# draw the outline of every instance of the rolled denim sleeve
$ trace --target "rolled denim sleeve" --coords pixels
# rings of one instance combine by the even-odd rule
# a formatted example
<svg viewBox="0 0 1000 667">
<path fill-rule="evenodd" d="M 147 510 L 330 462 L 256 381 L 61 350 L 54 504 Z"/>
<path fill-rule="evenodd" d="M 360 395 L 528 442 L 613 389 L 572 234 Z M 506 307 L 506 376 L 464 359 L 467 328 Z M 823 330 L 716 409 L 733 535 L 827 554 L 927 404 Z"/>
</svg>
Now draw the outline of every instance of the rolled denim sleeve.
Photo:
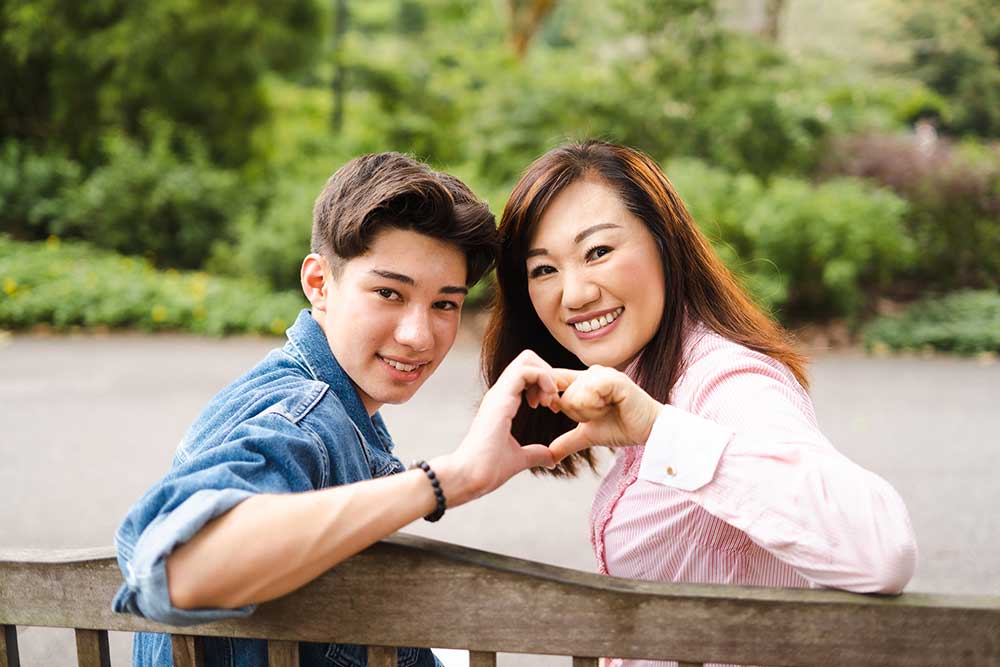
<svg viewBox="0 0 1000 667">
<path fill-rule="evenodd" d="M 240 424 L 220 444 L 200 450 L 182 444 L 173 470 L 132 507 L 116 534 L 117 558 L 125 581 L 112 602 L 114 611 L 134 613 L 169 625 L 187 625 L 249 615 L 256 609 L 254 605 L 231 609 L 178 609 L 171 604 L 166 573 L 166 559 L 175 548 L 191 539 L 209 522 L 255 494 L 298 492 L 321 488 L 327 484 L 328 462 L 325 448 L 315 435 L 279 414 L 269 413 Z"/>
</svg>

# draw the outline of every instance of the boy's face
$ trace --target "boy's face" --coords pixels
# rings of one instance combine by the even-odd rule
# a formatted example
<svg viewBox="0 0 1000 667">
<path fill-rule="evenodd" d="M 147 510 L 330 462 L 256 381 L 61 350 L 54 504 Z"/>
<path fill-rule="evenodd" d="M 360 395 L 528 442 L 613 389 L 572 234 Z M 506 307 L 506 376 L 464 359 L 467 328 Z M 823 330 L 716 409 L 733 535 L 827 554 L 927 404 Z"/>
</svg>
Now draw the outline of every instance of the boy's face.
<svg viewBox="0 0 1000 667">
<path fill-rule="evenodd" d="M 332 277 L 328 263 L 317 255 L 310 255 L 303 264 L 302 281 L 315 318 L 323 329 L 333 354 L 353 382 L 369 415 L 386 403 L 395 404 L 407 401 L 436 369 L 454 343 L 466 292 L 466 257 L 457 246 L 413 231 L 388 228 L 376 234 L 367 253 L 345 262 L 338 277 Z"/>
</svg>

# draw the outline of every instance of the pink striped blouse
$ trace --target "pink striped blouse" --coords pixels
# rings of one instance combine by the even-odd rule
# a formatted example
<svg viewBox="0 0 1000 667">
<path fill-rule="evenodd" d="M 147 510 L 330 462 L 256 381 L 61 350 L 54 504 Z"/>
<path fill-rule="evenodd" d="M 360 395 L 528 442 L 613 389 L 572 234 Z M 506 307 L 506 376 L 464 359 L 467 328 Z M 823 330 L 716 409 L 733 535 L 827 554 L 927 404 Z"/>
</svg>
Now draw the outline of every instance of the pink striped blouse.
<svg viewBox="0 0 1000 667">
<path fill-rule="evenodd" d="M 685 367 L 645 446 L 620 449 L 593 502 L 591 539 L 600 571 L 614 576 L 663 581 L 785 587 L 828 587 L 857 592 L 899 593 L 914 574 L 917 550 L 906 507 L 889 483 L 840 455 L 819 431 L 811 400 L 786 367 L 768 356 L 744 348 L 699 325 L 687 328 L 684 349 Z M 611 660 L 611 666 L 665 665 L 673 663 Z"/>
</svg>

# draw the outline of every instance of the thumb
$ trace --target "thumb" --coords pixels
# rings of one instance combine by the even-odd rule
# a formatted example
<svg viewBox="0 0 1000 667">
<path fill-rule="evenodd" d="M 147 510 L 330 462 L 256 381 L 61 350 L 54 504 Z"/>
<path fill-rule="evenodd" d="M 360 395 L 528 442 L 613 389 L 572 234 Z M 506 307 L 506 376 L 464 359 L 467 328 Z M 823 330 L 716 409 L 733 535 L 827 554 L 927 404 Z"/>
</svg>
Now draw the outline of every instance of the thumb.
<svg viewBox="0 0 1000 667">
<path fill-rule="evenodd" d="M 521 451 L 526 465 L 529 468 L 541 467 L 552 468 L 557 461 L 548 447 L 540 444 L 533 444 L 521 447 Z"/>
<path fill-rule="evenodd" d="M 551 442 L 548 448 L 555 463 L 557 463 L 566 457 L 578 451 L 588 448 L 593 444 L 589 440 L 586 433 L 587 429 L 585 424 L 580 424 L 570 431 L 559 436 Z"/>
</svg>

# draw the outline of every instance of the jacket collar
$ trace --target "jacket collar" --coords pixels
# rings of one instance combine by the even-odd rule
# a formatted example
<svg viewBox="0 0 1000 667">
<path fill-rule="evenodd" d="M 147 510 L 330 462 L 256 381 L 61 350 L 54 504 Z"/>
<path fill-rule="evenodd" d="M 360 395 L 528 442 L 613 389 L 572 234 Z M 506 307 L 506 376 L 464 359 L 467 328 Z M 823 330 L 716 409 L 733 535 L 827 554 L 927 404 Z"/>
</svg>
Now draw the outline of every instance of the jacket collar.
<svg viewBox="0 0 1000 667">
<path fill-rule="evenodd" d="M 370 418 L 361 400 L 353 382 L 337 361 L 330 349 L 325 333 L 308 309 L 303 309 L 292 326 L 286 332 L 287 337 L 314 378 L 328 385 L 344 407 L 349 417 L 358 429 L 366 441 L 380 447 L 386 451 L 391 451 L 393 446 L 381 417 L 377 412 Z"/>
</svg>

